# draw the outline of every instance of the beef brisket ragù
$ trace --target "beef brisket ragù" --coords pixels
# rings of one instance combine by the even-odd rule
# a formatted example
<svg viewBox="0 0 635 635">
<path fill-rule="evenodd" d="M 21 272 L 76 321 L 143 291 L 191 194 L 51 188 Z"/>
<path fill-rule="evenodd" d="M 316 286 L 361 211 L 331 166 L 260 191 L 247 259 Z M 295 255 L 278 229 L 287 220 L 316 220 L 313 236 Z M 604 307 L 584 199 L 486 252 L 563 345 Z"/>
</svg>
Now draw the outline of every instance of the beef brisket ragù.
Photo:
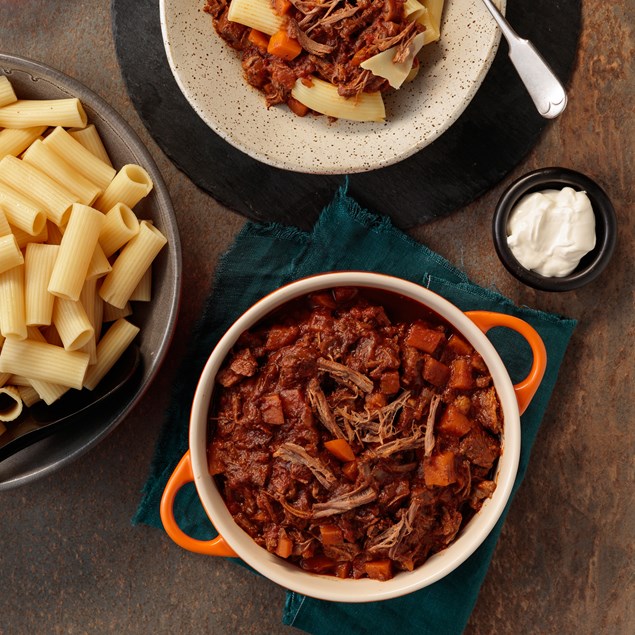
<svg viewBox="0 0 635 635">
<path fill-rule="evenodd" d="M 335 117 L 363 120 L 380 120 L 386 117 L 381 94 L 413 78 L 417 71 L 419 62 L 416 56 L 422 46 L 438 39 L 440 14 L 444 0 L 256 0 L 207 0 L 204 10 L 212 16 L 214 27 L 222 39 L 241 54 L 242 65 L 247 82 L 264 93 L 267 107 L 285 102 L 296 115 L 303 116 L 310 110 Z"/>
<path fill-rule="evenodd" d="M 435 553 L 447 547 L 495 489 L 495 470 L 501 450 L 503 419 L 499 400 L 486 365 L 472 346 L 444 320 L 417 303 L 385 292 L 376 297 L 369 290 L 345 287 L 312 294 L 292 303 L 241 335 L 217 375 L 210 425 L 209 466 L 234 521 L 265 549 L 311 572 L 354 578 L 390 579 L 399 571 L 411 571 Z"/>
</svg>

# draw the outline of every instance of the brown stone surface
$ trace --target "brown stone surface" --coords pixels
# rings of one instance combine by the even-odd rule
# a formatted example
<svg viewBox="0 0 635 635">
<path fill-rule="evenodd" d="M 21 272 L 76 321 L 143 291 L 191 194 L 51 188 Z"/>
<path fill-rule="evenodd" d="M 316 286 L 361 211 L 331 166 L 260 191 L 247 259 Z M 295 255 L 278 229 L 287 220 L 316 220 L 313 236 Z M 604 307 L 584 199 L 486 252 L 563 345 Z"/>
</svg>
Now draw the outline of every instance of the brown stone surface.
<svg viewBox="0 0 635 635">
<path fill-rule="evenodd" d="M 528 474 L 514 502 L 466 633 L 470 635 L 519 633 L 626 634 L 635 632 L 634 404 L 633 393 L 634 280 L 633 207 L 634 124 L 633 23 L 635 0 L 584 0 L 583 33 L 566 113 L 550 125 L 533 151 L 507 180 L 473 203 L 445 219 L 412 231 L 413 235 L 465 269 L 477 283 L 494 286 L 520 303 L 578 318 L 579 322 L 532 456 Z M 173 196 L 184 248 L 184 300 L 170 357 L 148 395 L 114 433 L 86 456 L 50 476 L 0 495 L 0 633 L 298 633 L 280 624 L 284 590 L 227 561 L 189 554 L 176 547 L 159 531 L 130 524 L 150 462 L 171 383 L 191 329 L 201 309 L 218 258 L 245 221 L 193 186 L 162 154 L 143 127 L 125 91 L 114 52 L 108 1 L 6 0 L 0 3 L 0 50 L 43 61 L 78 79 L 107 99 L 129 121 L 153 154 Z M 495 256 L 490 235 L 491 213 L 504 184 L 530 169 L 551 165 L 570 167 L 594 177 L 612 197 L 619 219 L 620 234 L 616 254 L 603 276 L 588 287 L 566 294 L 549 294 L 533 291 L 508 276 Z"/>
</svg>

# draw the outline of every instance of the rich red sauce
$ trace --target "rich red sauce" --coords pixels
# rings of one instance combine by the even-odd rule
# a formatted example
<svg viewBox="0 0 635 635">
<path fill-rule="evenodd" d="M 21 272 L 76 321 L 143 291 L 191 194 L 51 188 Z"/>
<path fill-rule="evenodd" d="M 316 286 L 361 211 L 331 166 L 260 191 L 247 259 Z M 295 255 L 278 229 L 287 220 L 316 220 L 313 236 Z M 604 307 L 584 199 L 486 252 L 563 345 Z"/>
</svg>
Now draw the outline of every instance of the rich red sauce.
<svg viewBox="0 0 635 635">
<path fill-rule="evenodd" d="M 345 287 L 312 294 L 284 306 L 241 336 L 219 372 L 211 422 L 213 438 L 209 450 L 210 470 L 235 521 L 261 546 L 307 570 L 343 577 L 389 579 L 399 570 L 411 570 L 455 540 L 459 531 L 495 490 L 494 471 L 501 451 L 502 413 L 492 379 L 479 353 L 444 320 L 416 302 L 391 293 Z"/>
</svg>

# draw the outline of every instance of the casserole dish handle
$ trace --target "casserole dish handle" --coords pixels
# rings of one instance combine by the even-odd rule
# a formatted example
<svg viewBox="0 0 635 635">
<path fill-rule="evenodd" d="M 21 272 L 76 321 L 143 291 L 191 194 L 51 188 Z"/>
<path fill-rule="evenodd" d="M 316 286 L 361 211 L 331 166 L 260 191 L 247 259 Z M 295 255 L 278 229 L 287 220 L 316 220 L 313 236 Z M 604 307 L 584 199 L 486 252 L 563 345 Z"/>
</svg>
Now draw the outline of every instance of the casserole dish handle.
<svg viewBox="0 0 635 635">
<path fill-rule="evenodd" d="M 535 329 L 523 320 L 507 314 L 485 311 L 467 311 L 466 315 L 472 320 L 483 333 L 487 333 L 493 327 L 507 327 L 519 333 L 529 343 L 533 356 L 533 361 L 530 371 L 526 378 L 514 386 L 520 414 L 525 411 L 536 392 L 543 378 L 547 362 L 547 355 L 543 341 Z"/>
<path fill-rule="evenodd" d="M 213 539 L 207 541 L 195 539 L 184 533 L 178 525 L 174 515 L 174 504 L 177 493 L 185 485 L 194 481 L 190 455 L 189 451 L 184 454 L 170 478 L 163 492 L 160 505 L 160 516 L 166 532 L 173 541 L 183 548 L 192 552 L 207 555 L 236 557 L 237 555 L 229 546 L 220 535 Z"/>
</svg>

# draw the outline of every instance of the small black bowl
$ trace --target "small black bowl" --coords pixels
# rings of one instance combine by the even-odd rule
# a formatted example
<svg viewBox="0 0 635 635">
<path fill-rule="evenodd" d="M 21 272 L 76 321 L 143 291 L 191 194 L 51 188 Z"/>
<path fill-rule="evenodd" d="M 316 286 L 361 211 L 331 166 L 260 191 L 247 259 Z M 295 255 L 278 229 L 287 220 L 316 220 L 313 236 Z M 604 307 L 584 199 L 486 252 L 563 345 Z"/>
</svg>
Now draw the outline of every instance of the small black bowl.
<svg viewBox="0 0 635 635">
<path fill-rule="evenodd" d="M 604 270 L 612 255 L 617 241 L 617 221 L 615 212 L 611 202 L 602 188 L 587 176 L 569 169 L 557 167 L 550 167 L 532 171 L 513 182 L 504 192 L 496 208 L 493 219 L 493 240 L 499 258 L 508 271 L 522 282 L 534 288 L 545 291 L 568 291 L 576 289 L 594 280 Z M 583 257 L 574 271 L 569 275 L 562 277 L 546 277 L 523 267 L 514 256 L 507 242 L 507 223 L 512 210 L 522 197 L 533 192 L 549 189 L 560 189 L 570 187 L 577 191 L 584 191 L 589 198 L 595 215 L 596 244 L 594 249 Z"/>
</svg>

